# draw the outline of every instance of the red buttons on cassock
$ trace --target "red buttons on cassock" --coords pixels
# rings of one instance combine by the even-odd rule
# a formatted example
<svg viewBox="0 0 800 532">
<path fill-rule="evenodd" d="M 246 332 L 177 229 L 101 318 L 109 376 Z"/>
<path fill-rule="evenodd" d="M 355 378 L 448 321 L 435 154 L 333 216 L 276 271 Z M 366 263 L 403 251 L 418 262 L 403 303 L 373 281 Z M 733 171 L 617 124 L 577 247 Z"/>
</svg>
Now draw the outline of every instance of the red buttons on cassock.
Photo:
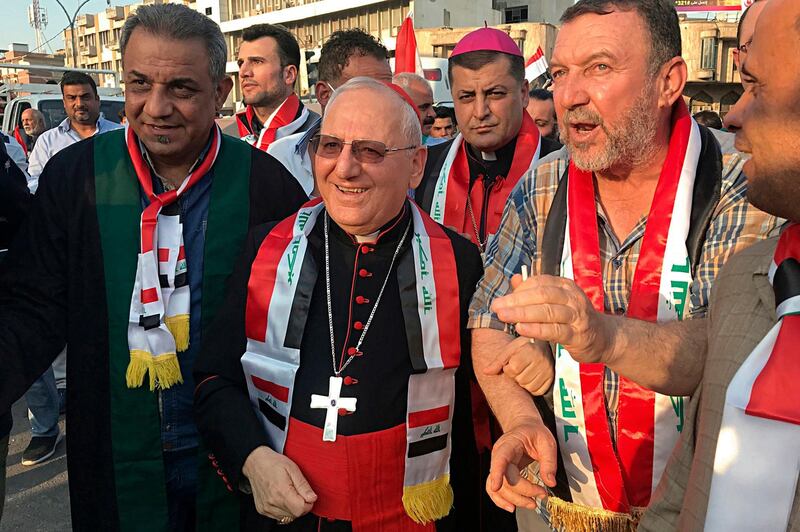
<svg viewBox="0 0 800 532">
<path fill-rule="evenodd" d="M 360 249 L 362 254 L 366 254 L 372 251 L 374 249 L 366 245 L 362 245 Z"/>
<path fill-rule="evenodd" d="M 355 347 L 350 347 L 349 349 L 348 347 L 347 354 L 350 356 L 355 356 L 358 351 L 357 350 Z"/>
<path fill-rule="evenodd" d="M 359 382 L 358 379 L 353 378 L 350 376 L 345 376 L 343 380 L 343 383 L 348 386 L 357 384 Z"/>
<path fill-rule="evenodd" d="M 349 412 L 345 409 L 338 409 L 338 414 L 340 417 L 343 416 L 347 415 Z"/>
<path fill-rule="evenodd" d="M 362 322 L 358 321 L 357 321 L 353 323 L 353 328 L 360 331 L 361 330 L 363 330 L 364 326 Z"/>
<path fill-rule="evenodd" d="M 359 270 L 359 276 L 363 278 L 371 277 L 372 275 L 372 273 L 371 273 L 365 269 L 364 270 L 363 268 Z"/>
<path fill-rule="evenodd" d="M 355 300 L 357 304 L 365 304 L 369 303 L 369 300 L 366 298 L 362 296 L 356 296 Z"/>
</svg>

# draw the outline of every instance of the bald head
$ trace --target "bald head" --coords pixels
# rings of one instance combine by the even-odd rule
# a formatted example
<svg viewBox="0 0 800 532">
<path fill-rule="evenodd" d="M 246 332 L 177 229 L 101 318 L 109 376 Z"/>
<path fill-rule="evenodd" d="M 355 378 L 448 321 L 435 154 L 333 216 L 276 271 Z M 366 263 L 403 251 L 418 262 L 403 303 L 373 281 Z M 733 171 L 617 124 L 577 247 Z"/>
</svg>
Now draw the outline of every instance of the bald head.
<svg viewBox="0 0 800 532">
<path fill-rule="evenodd" d="M 30 108 L 23 111 L 21 118 L 21 124 L 26 134 L 30 136 L 36 136 L 41 134 L 45 129 L 44 115 L 36 109 Z"/>
<path fill-rule="evenodd" d="M 800 3 L 795 0 L 769 0 L 757 22 L 752 42 L 742 66 L 742 76 L 747 90 L 726 118 L 726 125 L 736 132 L 736 148 L 752 156 L 743 168 L 748 180 L 748 199 L 756 206 L 769 213 L 795 221 L 800 221 L 800 140 L 797 134 L 800 123 L 800 104 L 796 96 L 800 90 Z"/>
<path fill-rule="evenodd" d="M 430 136 L 432 127 L 436 118 L 436 114 L 433 108 L 433 93 L 431 88 L 427 81 L 419 75 L 412 73 L 398 73 L 394 77 L 392 82 L 404 89 L 414 102 L 419 111 L 423 135 Z"/>
</svg>

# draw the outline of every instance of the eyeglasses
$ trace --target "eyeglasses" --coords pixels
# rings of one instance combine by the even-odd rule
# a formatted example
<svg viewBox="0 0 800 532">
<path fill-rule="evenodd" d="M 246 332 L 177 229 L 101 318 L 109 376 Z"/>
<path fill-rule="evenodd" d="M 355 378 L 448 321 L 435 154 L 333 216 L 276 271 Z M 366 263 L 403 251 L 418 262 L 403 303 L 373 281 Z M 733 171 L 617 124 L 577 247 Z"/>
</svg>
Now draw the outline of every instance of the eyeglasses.
<svg viewBox="0 0 800 532">
<path fill-rule="evenodd" d="M 748 53 L 749 49 L 752 44 L 752 38 L 745 43 L 737 47 L 740 52 L 743 53 Z"/>
<path fill-rule="evenodd" d="M 328 159 L 334 159 L 339 157 L 345 145 L 350 145 L 352 153 L 356 160 L 363 163 L 379 163 L 383 160 L 385 156 L 396 152 L 410 150 L 417 148 L 419 146 L 395 147 L 388 147 L 382 142 L 370 140 L 363 140 L 359 139 L 346 142 L 334 136 L 328 135 L 315 135 L 311 140 L 310 144 L 316 155 Z"/>
</svg>

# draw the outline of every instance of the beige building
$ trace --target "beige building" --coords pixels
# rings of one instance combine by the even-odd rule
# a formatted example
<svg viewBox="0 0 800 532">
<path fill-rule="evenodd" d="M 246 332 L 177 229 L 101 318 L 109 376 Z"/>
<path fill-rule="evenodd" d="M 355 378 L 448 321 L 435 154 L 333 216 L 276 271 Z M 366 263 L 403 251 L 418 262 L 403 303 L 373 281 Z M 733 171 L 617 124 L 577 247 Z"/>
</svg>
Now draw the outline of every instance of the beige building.
<svg viewBox="0 0 800 532">
<path fill-rule="evenodd" d="M 532 56 L 540 45 L 547 58 L 551 56 L 558 30 L 556 26 L 546 23 L 527 23 L 502 24 L 493 26 L 506 32 L 517 43 L 526 59 Z M 415 32 L 420 55 L 445 58 L 449 57 L 457 42 L 468 33 L 480 27 L 449 28 L 445 27 L 440 28 L 422 29 Z"/>
<path fill-rule="evenodd" d="M 724 116 L 738 100 L 743 91 L 740 76 L 733 60 L 733 52 L 736 48 L 737 23 L 724 21 L 681 20 L 681 29 L 683 44 L 683 56 L 688 66 L 689 76 L 684 95 L 692 113 L 704 110 L 713 110 Z"/>
<path fill-rule="evenodd" d="M 65 66 L 64 51 L 60 50 L 55 54 L 50 54 L 30 52 L 27 44 L 12 43 L 7 50 L 0 50 L 0 63 L 24 65 L 43 65 L 61 67 Z M 38 84 L 58 81 L 61 76 L 61 72 L 42 69 L 20 69 L 0 68 L 0 84 Z"/>
<path fill-rule="evenodd" d="M 516 21 L 521 23 L 506 25 L 515 33 L 511 36 L 527 48 L 532 43 L 533 52 L 540 43 L 551 47 L 555 29 L 553 25 L 526 23 L 524 21 L 543 21 L 555 23 L 565 7 L 571 4 L 574 0 L 531 0 L 527 1 L 465 0 L 196 0 L 196 9 L 219 23 L 226 38 L 229 50 L 228 72 L 232 74 L 235 82 L 227 107 L 232 108 L 242 99 L 237 75 L 236 54 L 241 43 L 242 30 L 252 25 L 263 23 L 282 24 L 296 36 L 303 51 L 299 89 L 301 95 L 307 94 L 315 79 L 315 65 L 321 47 L 333 32 L 342 29 L 361 28 L 382 41 L 390 51 L 394 50 L 399 29 L 408 13 L 413 12 L 417 38 L 421 55 L 446 57 L 459 38 L 471 29 L 487 24 L 493 27 Z"/>
<path fill-rule="evenodd" d="M 144 0 L 140 3 L 126 6 L 111 6 L 99 13 L 78 15 L 75 26 L 76 63 L 73 62 L 72 39 L 70 28 L 65 29 L 64 35 L 66 58 L 66 66 L 91 69 L 112 70 L 116 72 L 120 81 L 122 70 L 121 55 L 119 47 L 119 38 L 125 19 L 141 5 L 168 3 L 181 3 L 192 6 L 193 1 L 187 0 Z M 109 87 L 114 85 L 113 75 L 98 74 L 97 81 L 99 85 Z"/>
</svg>

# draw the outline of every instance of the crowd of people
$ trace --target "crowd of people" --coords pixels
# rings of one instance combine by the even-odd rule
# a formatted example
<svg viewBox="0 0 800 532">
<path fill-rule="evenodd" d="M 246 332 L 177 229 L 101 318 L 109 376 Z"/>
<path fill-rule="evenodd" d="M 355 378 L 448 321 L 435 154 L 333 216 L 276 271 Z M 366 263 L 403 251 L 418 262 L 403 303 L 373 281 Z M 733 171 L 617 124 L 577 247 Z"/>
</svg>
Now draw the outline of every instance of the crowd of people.
<svg viewBox="0 0 800 532">
<path fill-rule="evenodd" d="M 35 110 L 26 111 L 20 128 L 0 142 L 0 248 L 9 246 L 0 266 L 0 457 L 5 466 L 12 403 L 26 396 L 33 435 L 22 464 L 46 461 L 59 444 L 58 409 L 67 409 L 70 505 L 73 530 L 138 530 L 437 531 L 800 530 L 800 396 L 800 362 L 792 338 L 800 339 L 800 211 L 796 98 L 800 67 L 800 6 L 792 0 L 756 0 L 741 18 L 735 57 L 745 93 L 720 125 L 707 113 L 691 117 L 683 96 L 687 78 L 677 14 L 668 0 L 579 0 L 564 12 L 551 60 L 549 90 L 529 86 L 522 52 L 506 32 L 484 26 L 461 38 L 447 61 L 454 106 L 436 106 L 427 80 L 413 73 L 392 73 L 383 43 L 359 29 L 334 31 L 322 48 L 314 93 L 322 113 L 314 113 L 294 92 L 300 64 L 299 44 L 285 27 L 264 24 L 246 28 L 237 54 L 244 108 L 224 131 L 215 121 L 234 84 L 225 71 L 228 50 L 218 24 L 177 3 L 142 6 L 126 20 L 120 37 L 125 86 L 125 126 L 103 119 L 93 78 L 71 71 L 60 82 L 67 118 L 47 132 Z"/>
</svg>

